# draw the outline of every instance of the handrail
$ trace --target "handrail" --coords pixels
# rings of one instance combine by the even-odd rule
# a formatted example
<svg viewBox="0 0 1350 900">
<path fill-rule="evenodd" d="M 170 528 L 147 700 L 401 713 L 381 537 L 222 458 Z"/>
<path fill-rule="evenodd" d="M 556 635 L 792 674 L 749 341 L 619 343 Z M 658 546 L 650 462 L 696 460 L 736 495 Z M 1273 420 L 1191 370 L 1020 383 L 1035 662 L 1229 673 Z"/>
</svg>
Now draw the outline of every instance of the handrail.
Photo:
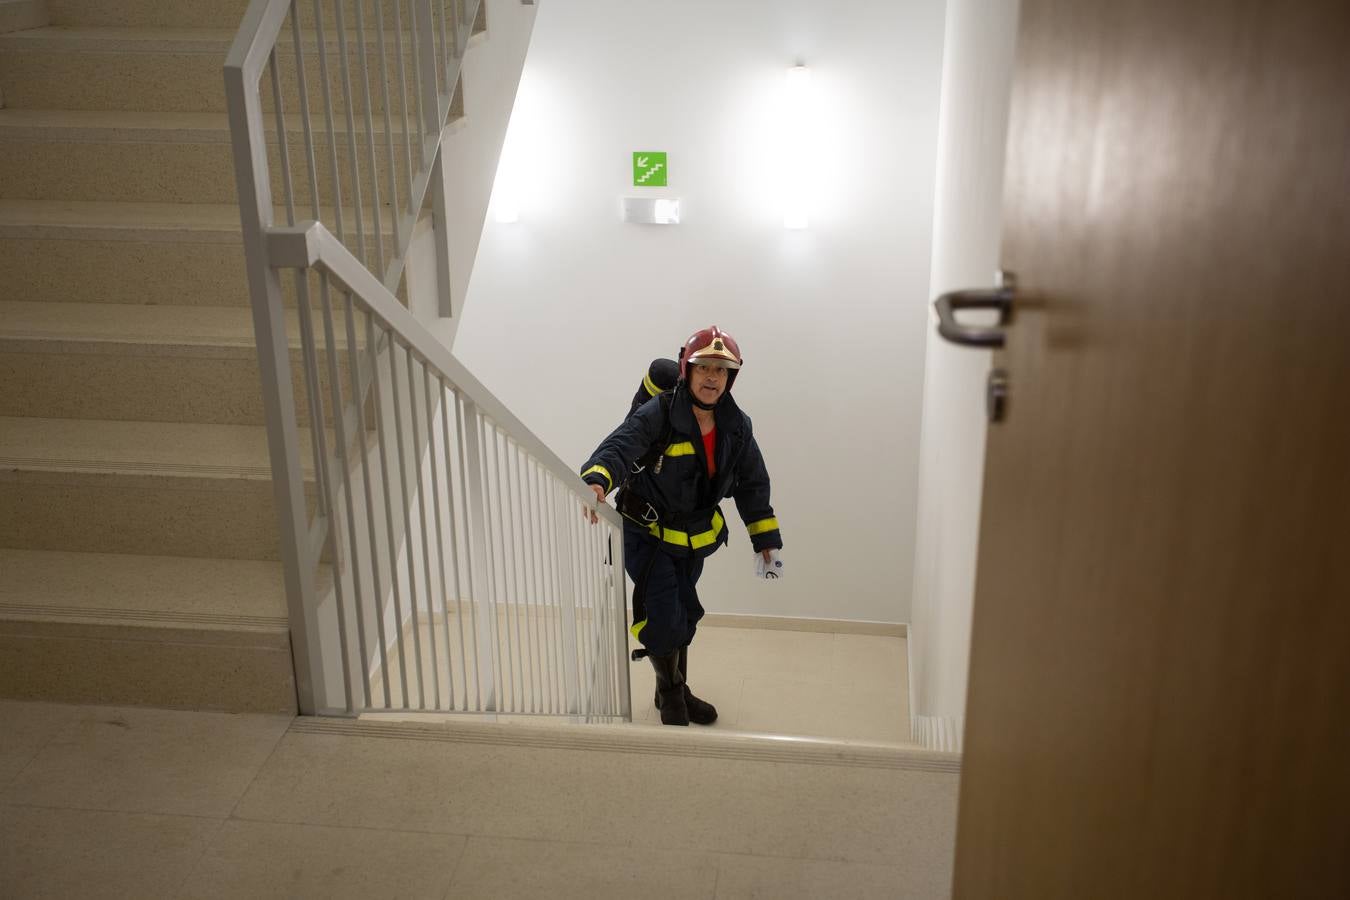
<svg viewBox="0 0 1350 900">
<path fill-rule="evenodd" d="M 252 0 L 228 53 L 224 72 L 249 287 L 257 344 L 301 712 L 337 713 L 393 708 L 565 715 L 601 721 L 630 718 L 621 516 L 602 503 L 597 528 L 583 521 L 578 505 L 595 507 L 593 494 L 580 477 L 455 358 L 396 297 L 419 216 L 431 197 L 440 315 L 452 315 L 441 143 L 471 30 L 478 28 L 484 0 L 376 0 L 373 33 L 358 2 L 354 34 L 348 31 L 342 0 L 333 7 L 337 41 L 327 40 L 323 0 L 304 13 L 299 0 Z M 283 300 L 282 271 L 293 272 L 301 358 L 293 360 Z M 284 104 L 294 97 L 303 145 L 292 150 Z M 301 416 L 310 432 L 313 480 L 307 480 L 301 461 Z M 275 222 L 274 177 L 280 180 L 285 222 Z M 263 83 L 275 121 L 269 147 Z M 278 51 L 289 19 L 292 59 Z M 316 92 L 324 127 L 316 129 L 310 94 Z M 384 213 L 393 230 L 392 253 L 385 253 Z M 298 223 L 297 204 L 308 200 L 310 216 Z M 383 13 L 392 9 L 392 53 Z M 293 151 L 304 161 L 299 176 L 292 172 Z M 385 129 L 376 141 L 376 104 Z M 306 69 L 309 56 L 317 60 L 317 79 Z M 315 29 L 302 36 L 302 14 Z M 335 126 L 340 105 L 345 129 Z"/>
<path fill-rule="evenodd" d="M 364 304 L 424 361 L 473 401 L 479 409 L 511 434 L 512 438 L 561 480 L 575 482 L 574 491 L 584 498 L 591 491 L 574 469 L 565 462 L 476 377 L 370 273 L 322 223 L 310 221 L 295 226 L 272 229 L 269 233 L 268 242 L 274 266 L 286 268 L 323 268 Z M 612 525 L 621 528 L 623 520 L 619 513 L 609 505 L 600 505 L 596 512 Z"/>
</svg>

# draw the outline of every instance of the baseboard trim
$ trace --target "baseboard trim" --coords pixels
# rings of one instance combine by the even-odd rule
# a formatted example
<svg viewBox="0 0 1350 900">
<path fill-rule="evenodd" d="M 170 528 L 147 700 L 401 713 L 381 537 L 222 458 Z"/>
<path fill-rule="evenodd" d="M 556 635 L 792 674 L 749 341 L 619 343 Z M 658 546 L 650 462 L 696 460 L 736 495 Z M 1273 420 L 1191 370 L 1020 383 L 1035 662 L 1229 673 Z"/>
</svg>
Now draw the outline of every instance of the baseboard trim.
<svg viewBox="0 0 1350 900">
<path fill-rule="evenodd" d="M 964 716 L 927 716 L 911 715 L 911 733 L 914 741 L 927 750 L 948 753 L 960 754 L 962 750 L 964 727 Z"/>
<path fill-rule="evenodd" d="M 459 716 L 432 723 L 313 717 L 300 717 L 291 724 L 290 732 L 387 739 L 412 740 L 677 756 L 893 770 L 907 770 L 959 774 L 960 758 L 955 755 L 902 746 L 695 729 L 675 729 L 628 725 L 582 724 L 537 725 L 482 722 Z"/>
<path fill-rule="evenodd" d="M 700 625 L 716 627 L 776 630 L 824 633 L 857 634 L 907 638 L 907 625 L 903 623 L 891 623 L 851 620 L 837 620 L 809 618 L 709 613 L 700 621 Z"/>
</svg>

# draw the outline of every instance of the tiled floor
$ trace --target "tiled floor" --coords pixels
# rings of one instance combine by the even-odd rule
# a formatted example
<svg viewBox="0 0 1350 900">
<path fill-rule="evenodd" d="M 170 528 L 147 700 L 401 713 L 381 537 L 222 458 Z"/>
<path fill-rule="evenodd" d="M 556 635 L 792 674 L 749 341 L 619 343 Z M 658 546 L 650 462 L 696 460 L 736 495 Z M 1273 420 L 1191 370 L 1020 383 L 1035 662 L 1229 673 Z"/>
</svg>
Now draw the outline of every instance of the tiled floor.
<svg viewBox="0 0 1350 900">
<path fill-rule="evenodd" d="M 701 625 L 689 653 L 689 681 L 692 691 L 718 708 L 719 718 L 714 729 L 828 738 L 838 740 L 909 744 L 906 641 L 904 637 L 705 625 Z M 630 664 L 634 724 L 659 725 L 659 714 L 653 705 L 654 671 L 646 660 Z M 444 656 L 433 666 L 427 629 L 424 625 L 420 644 L 426 673 L 444 669 Z M 513 708 L 530 708 L 529 688 L 512 696 Z M 371 688 L 377 700 L 382 696 L 383 683 L 377 674 Z M 397 705 L 402 694 L 396 677 L 391 695 Z M 448 698 L 450 685 L 442 678 L 441 692 Z M 472 659 L 466 669 L 472 675 Z M 404 643 L 412 648 L 411 636 Z"/>
<path fill-rule="evenodd" d="M 952 760 L 905 749 L 859 748 L 853 758 L 835 751 L 797 754 L 795 747 L 739 755 L 712 729 L 617 729 L 639 742 L 579 748 L 557 738 L 531 744 L 414 726 L 0 701 L 0 897 L 311 897 L 600 898 L 633 896 L 711 898 L 934 898 L 946 896 L 950 878 L 958 775 Z"/>
<path fill-rule="evenodd" d="M 909 744 L 906 639 L 899 637 L 728 627 L 701 626 L 689 651 L 689 684 L 694 693 L 717 706 L 719 718 L 714 728 L 834 739 Z M 659 713 L 653 705 L 655 678 L 651 666 L 645 661 L 631 667 L 634 723 L 659 725 Z"/>
</svg>

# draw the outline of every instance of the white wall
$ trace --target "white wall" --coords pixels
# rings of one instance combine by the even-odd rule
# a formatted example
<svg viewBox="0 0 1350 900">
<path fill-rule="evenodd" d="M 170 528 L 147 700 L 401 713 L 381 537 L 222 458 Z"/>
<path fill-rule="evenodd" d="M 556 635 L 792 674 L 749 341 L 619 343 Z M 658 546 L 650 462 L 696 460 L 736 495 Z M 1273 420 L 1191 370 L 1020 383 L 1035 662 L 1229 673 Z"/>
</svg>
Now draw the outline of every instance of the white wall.
<svg viewBox="0 0 1350 900">
<path fill-rule="evenodd" d="M 454 352 L 563 458 L 578 466 L 620 420 L 650 358 L 671 355 L 692 330 L 716 322 L 737 336 L 747 359 L 735 396 L 751 415 L 770 469 L 791 577 L 776 585 L 751 581 L 750 542 L 738 522 L 729 548 L 710 559 L 701 594 L 711 612 L 900 622 L 909 619 L 943 17 L 940 0 L 772 0 L 668 3 L 655 0 L 556 0 L 540 6 L 493 203 L 512 186 L 519 203 L 519 224 L 487 223 Z M 807 231 L 783 229 L 785 128 L 806 125 L 817 172 Z M 644 193 L 681 197 L 685 221 L 676 227 L 624 225 L 618 218 L 619 197 Z M 630 153 L 641 149 L 670 153 L 670 188 L 631 188 Z M 800 60 L 812 67 L 816 109 L 783 110 L 785 69 Z"/>
<path fill-rule="evenodd" d="M 464 116 L 449 125 L 443 138 L 447 220 L 446 233 L 449 249 L 451 294 L 454 311 L 458 314 L 463 307 L 488 205 L 491 189 L 537 10 L 516 0 L 485 0 L 488 31 L 473 38 L 465 58 L 462 73 Z M 409 255 L 408 270 L 410 309 L 447 344 L 452 343 L 460 318 L 441 319 L 439 313 L 434 237 L 425 228 L 426 214 Z"/>
<path fill-rule="evenodd" d="M 985 382 L 990 362 L 990 351 L 958 347 L 944 341 L 929 329 L 924 389 L 919 504 L 912 618 L 909 643 L 911 676 L 911 711 L 915 740 L 933 749 L 960 751 L 964 718 L 985 442 Z M 1018 0 L 953 0 L 948 4 L 932 266 L 932 295 L 962 287 L 990 287 L 998 264 L 1003 163 Z"/>
</svg>

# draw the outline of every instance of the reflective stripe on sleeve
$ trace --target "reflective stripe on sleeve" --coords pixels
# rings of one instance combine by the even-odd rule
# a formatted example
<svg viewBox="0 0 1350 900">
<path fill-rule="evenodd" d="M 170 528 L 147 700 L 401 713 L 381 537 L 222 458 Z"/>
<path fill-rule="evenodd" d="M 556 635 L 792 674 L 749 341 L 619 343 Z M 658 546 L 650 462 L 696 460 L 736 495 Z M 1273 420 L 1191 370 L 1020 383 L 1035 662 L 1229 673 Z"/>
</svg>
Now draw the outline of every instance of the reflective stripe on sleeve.
<svg viewBox="0 0 1350 900">
<path fill-rule="evenodd" d="M 639 622 L 633 624 L 630 628 L 630 632 L 635 640 L 640 640 L 640 633 L 646 624 L 648 620 L 645 618 Z"/>
<path fill-rule="evenodd" d="M 661 393 L 661 389 L 651 380 L 650 374 L 644 375 L 643 384 L 645 389 L 650 396 L 654 397 Z"/>
<path fill-rule="evenodd" d="M 583 479 L 587 476 L 593 473 L 600 473 L 606 480 L 607 486 L 606 493 L 613 489 L 613 480 L 611 475 L 607 469 L 600 465 L 595 465 L 584 471 L 581 476 Z"/>
<path fill-rule="evenodd" d="M 749 535 L 753 536 L 780 529 L 776 517 L 770 517 L 747 524 L 747 530 Z"/>
</svg>

